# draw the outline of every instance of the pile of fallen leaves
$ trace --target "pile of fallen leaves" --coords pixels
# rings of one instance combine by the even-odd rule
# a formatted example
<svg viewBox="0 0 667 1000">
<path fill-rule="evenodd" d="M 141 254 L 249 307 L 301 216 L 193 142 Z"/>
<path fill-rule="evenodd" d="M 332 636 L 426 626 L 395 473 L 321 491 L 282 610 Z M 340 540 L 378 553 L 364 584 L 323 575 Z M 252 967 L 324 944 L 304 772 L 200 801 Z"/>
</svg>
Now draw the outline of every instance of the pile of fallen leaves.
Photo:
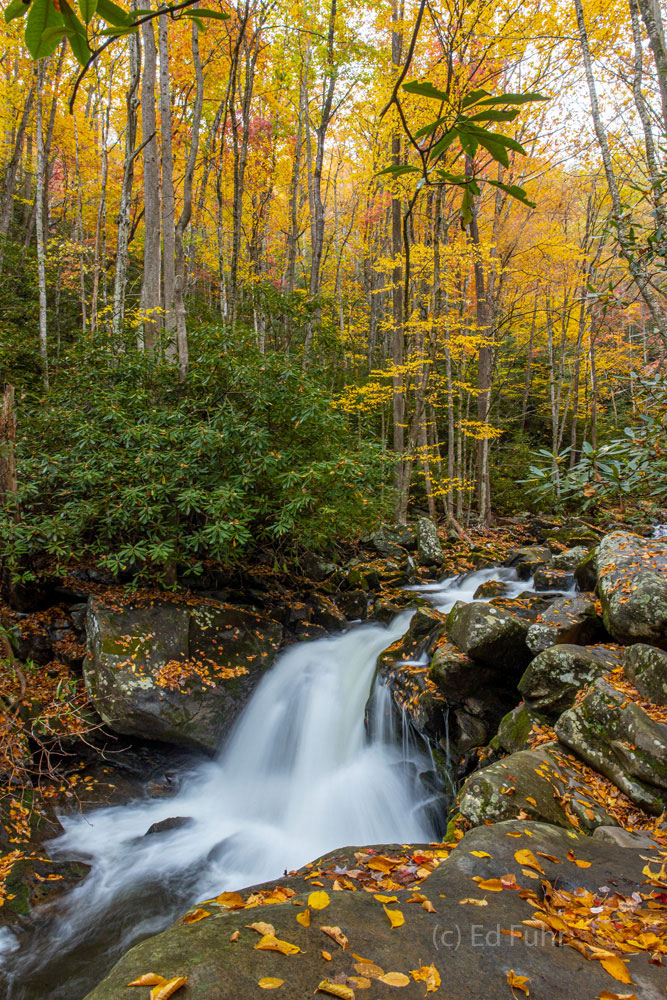
<svg viewBox="0 0 667 1000">
<path fill-rule="evenodd" d="M 623 706 L 628 702 L 632 702 L 640 708 L 656 723 L 667 724 L 667 705 L 658 705 L 645 699 L 627 677 L 621 665 L 605 675 L 604 679 L 626 699 Z"/>
</svg>

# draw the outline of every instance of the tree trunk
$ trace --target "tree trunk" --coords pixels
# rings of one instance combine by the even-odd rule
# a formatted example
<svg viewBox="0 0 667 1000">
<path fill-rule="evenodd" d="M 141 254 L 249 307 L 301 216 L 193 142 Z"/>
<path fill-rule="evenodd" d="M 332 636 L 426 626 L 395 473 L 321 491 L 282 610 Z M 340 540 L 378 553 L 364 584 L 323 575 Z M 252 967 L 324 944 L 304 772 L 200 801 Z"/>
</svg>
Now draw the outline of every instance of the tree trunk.
<svg viewBox="0 0 667 1000">
<path fill-rule="evenodd" d="M 175 206 L 173 172 L 172 127 L 171 92 L 169 70 L 168 17 L 163 14 L 158 19 L 159 67 L 159 97 L 161 141 L 162 204 L 163 284 L 163 304 L 164 310 L 163 325 L 165 332 L 165 357 L 171 361 L 176 361 L 178 357 L 174 304 L 175 282 Z"/>
<path fill-rule="evenodd" d="M 35 94 L 34 87 L 31 87 L 26 97 L 21 117 L 14 142 L 14 148 L 10 159 L 5 169 L 4 190 L 0 215 L 0 237 L 7 238 L 14 213 L 14 202 L 16 182 L 25 140 L 26 130 L 31 117 Z M 2 267 L 4 248 L 4 242 L 0 241 L 0 270 Z"/>
<path fill-rule="evenodd" d="M 134 166 L 137 155 L 135 151 L 138 121 L 138 91 L 141 72 L 141 48 L 138 34 L 130 34 L 128 38 L 130 79 L 126 95 L 126 107 L 127 119 L 125 135 L 123 176 L 117 224 L 117 244 L 114 283 L 112 325 L 114 335 L 118 337 L 122 333 L 125 311 L 125 298 L 129 260 L 129 244 L 131 229 L 131 209 L 134 174 Z M 136 8 L 136 0 L 132 5 Z"/>
<path fill-rule="evenodd" d="M 143 347 L 147 353 L 155 353 L 159 341 L 161 294 L 161 234 L 160 211 L 160 175 L 159 171 L 155 95 L 157 64 L 157 55 L 153 23 L 145 22 L 141 28 L 144 51 L 144 71 L 141 86 L 142 133 L 143 151 L 144 243 L 142 285 L 140 298 L 143 330 Z"/>
<path fill-rule="evenodd" d="M 45 77 L 44 60 L 39 60 L 37 72 L 36 124 L 36 147 L 37 153 L 35 207 L 35 212 L 39 306 L 39 347 L 44 387 L 48 390 L 49 382 L 47 319 L 46 269 L 46 242 L 47 238 L 45 221 L 44 204 L 46 195 L 45 188 L 46 164 L 44 142 L 42 112 L 42 94 Z"/>
</svg>

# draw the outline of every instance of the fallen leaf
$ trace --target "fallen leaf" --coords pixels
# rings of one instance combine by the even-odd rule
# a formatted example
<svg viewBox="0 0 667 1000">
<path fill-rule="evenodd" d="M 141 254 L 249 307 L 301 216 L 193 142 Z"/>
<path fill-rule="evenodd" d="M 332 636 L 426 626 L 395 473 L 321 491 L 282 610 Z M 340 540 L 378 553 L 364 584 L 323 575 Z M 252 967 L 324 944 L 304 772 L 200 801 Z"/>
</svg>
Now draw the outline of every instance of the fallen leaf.
<svg viewBox="0 0 667 1000">
<path fill-rule="evenodd" d="M 187 977 L 176 977 L 169 980 L 163 985 L 159 985 L 151 990 L 150 1000 L 168 1000 L 176 992 L 188 982 Z"/>
<path fill-rule="evenodd" d="M 591 862 L 579 859 L 575 859 L 574 863 L 578 867 L 583 869 L 587 868 L 591 866 Z"/>
<path fill-rule="evenodd" d="M 321 955 L 323 959 L 327 961 L 331 961 L 332 957 L 330 953 L 326 951 L 322 950 L 321 951 Z"/>
<path fill-rule="evenodd" d="M 398 988 L 400 987 L 404 987 L 410 984 L 410 980 L 408 976 L 402 973 L 396 972 L 390 972 L 379 978 L 379 981 L 386 985 Z"/>
<path fill-rule="evenodd" d="M 512 969 L 506 974 L 507 982 L 512 989 L 520 989 L 527 997 L 531 994 L 527 984 L 531 981 L 529 977 L 517 975 Z"/>
<path fill-rule="evenodd" d="M 353 989 L 344 985 L 332 983 L 327 980 L 322 980 L 318 986 L 316 992 L 323 992 L 341 999 L 339 1000 L 354 1000 L 355 995 Z"/>
<path fill-rule="evenodd" d="M 531 850 L 527 849 L 522 849 L 515 852 L 514 857 L 519 864 L 528 868 L 531 868 L 544 875 L 544 870 Z"/>
<path fill-rule="evenodd" d="M 200 908 L 198 908 L 186 914 L 182 921 L 185 924 L 193 924 L 210 916 L 210 912 Z"/>
<path fill-rule="evenodd" d="M 411 970 L 410 973 L 415 981 L 423 981 L 426 985 L 426 994 L 434 992 L 438 990 L 441 983 L 441 979 L 438 971 L 435 966 L 432 964 L 428 966 L 423 966 L 416 970 Z"/>
<path fill-rule="evenodd" d="M 275 928 L 272 924 L 264 922 L 256 922 L 249 925 L 245 925 L 247 929 L 251 929 L 263 936 L 269 935 L 271 936 L 275 936 Z"/>
<path fill-rule="evenodd" d="M 384 975 L 384 971 L 381 967 L 374 963 L 369 961 L 355 963 L 354 969 L 363 976 L 372 979 L 379 979 Z"/>
<path fill-rule="evenodd" d="M 422 902 L 422 907 L 426 912 L 435 913 L 437 912 L 433 904 L 430 900 L 427 899 Z"/>
<path fill-rule="evenodd" d="M 309 927 L 311 922 L 310 910 L 306 909 L 296 915 L 296 919 L 299 924 L 304 927 Z"/>
<path fill-rule="evenodd" d="M 214 899 L 219 904 L 232 909 L 243 908 L 245 905 L 243 898 L 238 892 L 224 892 Z"/>
<path fill-rule="evenodd" d="M 168 981 L 163 977 L 153 973 L 149 973 L 141 976 L 127 985 L 128 987 L 149 986 L 159 986 L 163 985 Z"/>
<path fill-rule="evenodd" d="M 284 980 L 273 977 L 264 977 L 259 980 L 257 985 L 262 989 L 269 990 L 277 989 L 284 984 Z"/>
<path fill-rule="evenodd" d="M 492 855 L 487 852 L 481 851 L 471 851 L 470 854 L 476 857 L 481 858 L 490 858 L 491 856 Z"/>
<path fill-rule="evenodd" d="M 399 901 L 397 896 L 391 896 L 379 894 L 374 894 L 374 899 L 383 903 L 390 903 Z"/>
<path fill-rule="evenodd" d="M 484 898 L 480 899 L 472 898 L 467 898 L 459 900 L 459 905 L 464 905 L 466 904 L 478 906 L 488 906 L 488 900 Z"/>
<path fill-rule="evenodd" d="M 628 984 L 632 982 L 629 971 L 623 961 L 617 957 L 605 958 L 601 959 L 601 964 L 604 969 L 618 981 Z"/>
<path fill-rule="evenodd" d="M 403 913 L 399 910 L 387 908 L 387 905 L 383 904 L 383 908 L 391 924 L 392 928 L 397 928 L 403 925 L 405 922 Z"/>
<path fill-rule="evenodd" d="M 478 883 L 478 887 L 484 890 L 492 891 L 496 892 L 498 891 L 502 891 L 504 887 L 500 879 L 493 879 L 489 879 L 483 880 Z"/>
<path fill-rule="evenodd" d="M 302 951 L 299 947 L 286 941 L 278 939 L 273 935 L 266 933 L 254 947 L 254 950 L 262 950 L 277 951 L 285 955 L 293 955 Z"/>
<path fill-rule="evenodd" d="M 229 942 L 234 943 L 238 941 L 240 937 L 240 933 L 238 929 L 230 935 Z"/>
<path fill-rule="evenodd" d="M 349 942 L 348 939 L 342 931 L 340 927 L 336 926 L 321 926 L 320 930 L 328 936 L 338 944 L 342 950 L 346 950 L 349 946 Z"/>
<path fill-rule="evenodd" d="M 356 988 L 361 989 L 366 989 L 370 988 L 372 984 L 370 979 L 363 976 L 351 976 L 347 978 L 349 982 L 353 983 Z"/>
<path fill-rule="evenodd" d="M 315 910 L 320 910 L 326 908 L 330 902 L 330 896 L 324 891 L 311 892 L 308 898 L 308 907 L 309 907 Z"/>
<path fill-rule="evenodd" d="M 604 990 L 599 996 L 599 1000 L 638 1000 L 636 994 L 620 994 Z"/>
</svg>

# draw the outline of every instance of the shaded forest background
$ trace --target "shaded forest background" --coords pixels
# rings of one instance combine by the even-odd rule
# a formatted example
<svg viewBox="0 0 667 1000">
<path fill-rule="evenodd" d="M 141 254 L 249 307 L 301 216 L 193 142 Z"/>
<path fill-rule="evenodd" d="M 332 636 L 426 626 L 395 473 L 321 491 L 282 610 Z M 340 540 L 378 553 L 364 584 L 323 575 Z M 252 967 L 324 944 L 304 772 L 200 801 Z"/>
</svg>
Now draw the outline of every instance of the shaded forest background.
<svg viewBox="0 0 667 1000">
<path fill-rule="evenodd" d="M 23 43 L 22 3 L 7 7 L 0 64 L 0 380 L 3 384 L 0 542 L 10 571 L 28 580 L 40 565 L 92 558 L 111 568 L 173 581 L 176 570 L 199 571 L 208 559 L 233 564 L 261 546 L 276 554 L 326 547 L 387 517 L 402 521 L 415 506 L 447 521 L 454 531 L 535 506 L 645 515 L 664 501 L 665 208 L 666 190 L 667 55 L 659 6 L 651 0 L 562 4 L 446 0 L 441 6 L 332 0 L 305 7 L 261 0 L 210 4 L 218 19 L 163 13 L 125 35 L 134 13 L 104 0 L 81 8 L 90 45 L 109 44 L 83 75 L 73 53 L 78 37 L 49 26 L 49 0 L 33 0 L 27 21 L 44 17 L 34 62 Z M 510 95 L 477 118 L 508 137 L 502 149 L 457 136 L 437 148 L 441 174 L 429 173 L 435 130 L 479 109 L 471 96 Z M 415 79 L 429 82 L 439 97 L 401 85 Z M 119 37 L 102 34 L 115 18 Z M 544 97 L 522 103 L 514 94 Z"/>
</svg>

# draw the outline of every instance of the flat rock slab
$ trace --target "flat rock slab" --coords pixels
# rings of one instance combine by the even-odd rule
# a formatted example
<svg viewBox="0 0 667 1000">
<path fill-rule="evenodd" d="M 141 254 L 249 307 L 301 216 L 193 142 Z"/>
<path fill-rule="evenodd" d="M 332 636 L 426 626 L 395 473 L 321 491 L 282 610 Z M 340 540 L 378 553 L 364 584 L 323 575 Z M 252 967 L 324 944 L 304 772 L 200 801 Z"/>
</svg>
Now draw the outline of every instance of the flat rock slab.
<svg viewBox="0 0 667 1000">
<path fill-rule="evenodd" d="M 414 889 L 393 889 L 388 894 L 396 899 L 387 904 L 367 891 L 332 891 L 331 880 L 322 879 L 330 900 L 324 909 L 311 909 L 310 927 L 302 927 L 295 918 L 306 909 L 309 893 L 320 888 L 302 875 L 280 880 L 281 885 L 296 893 L 290 901 L 230 911 L 215 903 L 204 903 L 209 916 L 189 925 L 180 922 L 162 934 L 142 942 L 127 953 L 87 1000 L 133 1000 L 140 992 L 125 985 L 148 971 L 167 977 L 188 976 L 187 984 L 176 994 L 180 1000 L 251 1000 L 266 995 L 257 982 L 265 976 L 284 980 L 275 995 L 286 1000 L 304 1000 L 314 994 L 322 980 L 339 981 L 362 974 L 356 955 L 371 961 L 385 973 L 401 973 L 408 981 L 395 995 L 410 1000 L 422 1000 L 427 992 L 424 981 L 415 981 L 411 971 L 434 965 L 441 983 L 432 995 L 443 1000 L 513 1000 L 507 974 L 527 977 L 531 1000 L 592 1000 L 604 991 L 633 992 L 643 1000 L 665 1000 L 667 968 L 649 964 L 647 952 L 625 958 L 632 983 L 622 987 L 597 961 L 589 961 L 574 948 L 557 946 L 550 932 L 523 924 L 535 914 L 535 902 L 519 893 L 540 892 L 541 878 L 568 890 L 582 889 L 597 893 L 603 887 L 627 896 L 636 891 L 649 894 L 644 857 L 655 858 L 655 870 L 659 870 L 659 847 L 635 849 L 579 836 L 544 824 L 512 822 L 470 831 L 450 856 L 418 888 L 435 913 L 410 900 Z M 247 926 L 258 920 L 272 923 L 277 937 L 302 949 L 293 955 L 255 949 L 261 935 Z M 372 978 L 369 989 L 353 989 L 353 997 L 383 1000 L 394 995 L 394 988 Z M 518 890 L 484 891 L 474 879 L 496 879 L 513 876 Z M 542 875 L 527 867 L 515 855 L 522 850 L 538 851 Z M 350 943 L 345 951 L 319 928 L 339 927 Z M 385 910 L 401 911 L 405 923 L 393 928 Z M 481 907 L 465 900 L 485 900 Z M 379 848 L 378 854 L 388 854 L 391 848 Z"/>
</svg>

